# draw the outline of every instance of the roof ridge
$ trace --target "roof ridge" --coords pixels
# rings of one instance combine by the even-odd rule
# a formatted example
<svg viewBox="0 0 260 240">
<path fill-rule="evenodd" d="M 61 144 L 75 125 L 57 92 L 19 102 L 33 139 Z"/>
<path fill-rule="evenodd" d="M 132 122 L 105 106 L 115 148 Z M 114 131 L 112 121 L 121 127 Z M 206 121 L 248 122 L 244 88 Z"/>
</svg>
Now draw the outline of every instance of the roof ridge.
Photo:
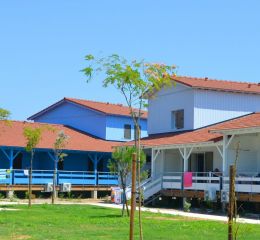
<svg viewBox="0 0 260 240">
<path fill-rule="evenodd" d="M 121 103 L 113 103 L 100 101 L 96 101 L 87 99 L 78 98 L 74 98 L 64 97 L 64 99 L 71 100 L 77 100 L 90 102 L 95 103 L 107 104 L 112 105 L 120 106 L 125 107 L 129 107 L 125 105 L 124 105 Z"/>
<path fill-rule="evenodd" d="M 260 84 L 255 82 L 239 81 L 229 80 L 223 79 L 219 79 L 207 77 L 196 77 L 181 75 L 176 75 L 178 76 L 173 76 L 174 79 L 174 77 L 177 78 L 185 78 L 197 80 L 203 80 L 212 81 L 225 82 L 239 84 L 239 83 L 242 84 L 249 84 L 259 86 L 258 84 Z"/>
<path fill-rule="evenodd" d="M 51 125 L 60 126 L 67 127 L 67 126 L 62 124 L 48 123 L 38 122 L 34 122 L 23 120 L 0 120 L 0 122 L 6 121 L 19 123 L 32 124 L 47 125 Z"/>
<path fill-rule="evenodd" d="M 71 101 L 75 100 L 84 101 L 94 103 L 108 105 L 118 106 L 120 107 L 129 108 L 128 106 L 121 103 L 113 103 L 109 102 L 97 101 L 87 99 L 77 98 L 64 97 L 65 100 L 73 100 Z M 141 111 L 146 112 L 148 111 L 141 109 Z M 134 107 L 133 107 L 133 109 L 138 109 Z"/>
</svg>

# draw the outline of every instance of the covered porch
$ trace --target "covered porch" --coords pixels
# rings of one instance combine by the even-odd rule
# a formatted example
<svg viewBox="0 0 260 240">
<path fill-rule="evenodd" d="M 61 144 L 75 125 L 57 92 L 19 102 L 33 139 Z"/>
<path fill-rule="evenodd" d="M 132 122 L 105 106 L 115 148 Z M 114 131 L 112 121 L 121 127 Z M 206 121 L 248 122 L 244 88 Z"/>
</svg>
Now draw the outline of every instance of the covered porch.
<svg viewBox="0 0 260 240">
<path fill-rule="evenodd" d="M 111 153 L 103 152 L 77 151 L 64 151 L 67 155 L 63 161 L 56 162 L 53 150 L 49 149 L 37 149 L 35 153 L 35 157 L 33 161 L 32 173 L 32 184 L 45 184 L 52 183 L 53 174 L 55 169 L 57 170 L 56 183 L 58 185 L 64 183 L 70 183 L 76 185 L 118 185 L 118 177 L 116 173 L 111 173 L 107 167 L 108 162 L 111 157 Z M 24 148 L 0 147 L 0 184 L 15 185 L 21 185 L 28 184 L 29 180 L 30 154 L 25 151 Z"/>
<path fill-rule="evenodd" d="M 155 183 L 150 186 L 147 186 L 146 190 L 154 188 L 183 190 L 204 191 L 213 191 L 215 192 L 228 191 L 229 187 L 229 165 L 236 163 L 237 168 L 236 181 L 236 192 L 251 194 L 260 194 L 260 128 L 247 128 L 249 129 L 223 130 L 211 130 L 210 133 L 215 134 L 222 135 L 222 138 L 216 138 L 206 142 L 202 142 L 166 145 L 155 146 L 151 148 L 152 157 L 151 166 L 151 182 Z M 186 184 L 186 179 L 190 183 Z"/>
</svg>

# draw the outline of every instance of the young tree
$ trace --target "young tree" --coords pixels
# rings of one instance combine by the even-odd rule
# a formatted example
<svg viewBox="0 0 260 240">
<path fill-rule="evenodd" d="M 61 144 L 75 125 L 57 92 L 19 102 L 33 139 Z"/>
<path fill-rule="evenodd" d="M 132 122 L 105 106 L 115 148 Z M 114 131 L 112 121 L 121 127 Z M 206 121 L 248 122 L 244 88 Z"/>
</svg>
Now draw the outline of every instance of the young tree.
<svg viewBox="0 0 260 240">
<path fill-rule="evenodd" d="M 127 178 L 131 172 L 132 156 L 136 151 L 136 147 L 117 147 L 113 153 L 112 154 L 112 159 L 108 162 L 108 167 L 111 172 L 117 172 L 119 175 L 121 188 L 123 189 L 123 201 L 122 212 L 122 216 L 124 216 L 125 208 L 126 207 L 127 214 L 129 217 L 129 211 L 127 201 L 126 190 L 126 186 Z M 146 158 L 145 154 L 142 150 L 140 155 L 141 155 L 140 159 L 141 159 L 140 165 L 143 166 L 145 163 Z"/>
<path fill-rule="evenodd" d="M 58 163 L 64 160 L 64 159 L 67 155 L 67 154 L 63 152 L 66 145 L 70 136 L 66 135 L 63 131 L 60 131 L 58 134 L 56 139 L 54 143 L 53 149 L 54 155 L 54 160 L 53 158 L 54 163 L 53 182 L 52 200 L 52 204 L 56 203 L 55 202 L 56 194 L 56 185 L 57 167 Z"/>
<path fill-rule="evenodd" d="M 10 115 L 10 112 L 8 110 L 1 108 L 0 109 L 0 120 L 7 120 Z"/>
<path fill-rule="evenodd" d="M 107 57 L 96 58 L 92 55 L 87 55 L 84 59 L 88 62 L 88 66 L 82 70 L 87 77 L 87 81 L 90 81 L 94 75 L 100 72 L 105 73 L 105 77 L 103 81 L 103 87 L 113 86 L 123 95 L 127 104 L 136 129 L 137 137 L 136 143 L 137 155 L 137 166 L 138 172 L 137 176 L 138 180 L 139 198 L 139 227 L 140 239 L 142 239 L 141 208 L 141 193 L 140 181 L 141 177 L 140 168 L 140 128 L 139 126 L 142 110 L 146 105 L 146 95 L 151 95 L 162 88 L 171 86 L 174 82 L 172 78 L 175 75 L 176 65 L 168 65 L 157 63 L 147 63 L 144 61 L 136 61 L 138 60 L 129 61 L 115 54 Z M 130 223 L 130 239 L 133 239 L 133 234 L 132 223 Z M 138 109 L 136 112 L 134 108 Z M 133 202 L 132 205 L 136 205 Z"/>
<path fill-rule="evenodd" d="M 28 204 L 30 208 L 31 205 L 32 185 L 32 174 L 33 162 L 35 151 L 35 150 L 41 139 L 42 129 L 40 128 L 25 127 L 23 133 L 27 141 L 26 146 L 26 151 L 30 153 L 31 155 L 30 160 L 29 179 L 29 200 Z"/>
</svg>

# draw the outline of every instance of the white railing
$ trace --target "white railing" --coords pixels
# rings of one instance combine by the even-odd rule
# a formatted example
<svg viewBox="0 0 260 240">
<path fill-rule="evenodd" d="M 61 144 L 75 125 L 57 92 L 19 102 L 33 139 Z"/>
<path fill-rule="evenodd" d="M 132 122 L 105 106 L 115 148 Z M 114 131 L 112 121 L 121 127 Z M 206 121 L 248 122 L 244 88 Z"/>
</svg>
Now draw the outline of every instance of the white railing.
<svg viewBox="0 0 260 240">
<path fill-rule="evenodd" d="M 222 178 L 221 173 L 206 172 L 192 172 L 192 185 L 189 187 L 184 187 L 182 182 L 183 174 L 182 172 L 164 172 L 162 179 L 162 189 L 174 189 L 197 190 L 202 190 L 202 191 L 210 189 L 214 189 L 218 191 L 222 189 L 228 190 L 229 186 L 229 177 L 223 177 L 223 185 L 222 182 Z M 260 178 L 258 174 L 254 173 L 239 173 L 236 178 L 236 185 L 235 187 L 237 192 L 260 193 Z"/>
<path fill-rule="evenodd" d="M 144 195 L 144 200 L 148 199 L 148 198 L 157 193 L 162 189 L 162 178 L 161 176 L 157 178 L 156 179 L 149 182 L 148 182 L 142 186 Z"/>
</svg>

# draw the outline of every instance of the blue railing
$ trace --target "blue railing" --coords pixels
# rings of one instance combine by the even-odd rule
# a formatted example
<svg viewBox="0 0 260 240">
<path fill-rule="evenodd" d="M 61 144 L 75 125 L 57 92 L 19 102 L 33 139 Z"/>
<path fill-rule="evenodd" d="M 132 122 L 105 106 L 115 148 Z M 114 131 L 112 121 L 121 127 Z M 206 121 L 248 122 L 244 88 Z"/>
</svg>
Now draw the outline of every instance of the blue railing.
<svg viewBox="0 0 260 240">
<path fill-rule="evenodd" d="M 64 171 L 58 170 L 56 178 L 56 184 L 69 183 L 73 185 L 118 185 L 118 175 L 114 173 L 106 172 L 100 172 L 78 171 Z M 21 184 L 21 185 L 29 183 L 29 170 L 16 170 L 0 169 L 0 184 L 8 184 L 17 185 Z M 52 183 L 53 179 L 53 175 L 54 171 L 52 170 L 32 170 L 32 183 L 37 185 L 43 184 Z"/>
</svg>

